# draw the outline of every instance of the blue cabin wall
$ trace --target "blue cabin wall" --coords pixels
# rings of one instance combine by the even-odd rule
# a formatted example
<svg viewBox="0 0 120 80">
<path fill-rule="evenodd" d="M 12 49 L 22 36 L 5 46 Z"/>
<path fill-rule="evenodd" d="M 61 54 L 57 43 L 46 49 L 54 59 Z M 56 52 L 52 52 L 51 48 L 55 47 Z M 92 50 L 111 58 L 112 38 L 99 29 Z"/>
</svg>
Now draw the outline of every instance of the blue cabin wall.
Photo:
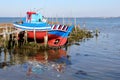
<svg viewBox="0 0 120 80">
<path fill-rule="evenodd" d="M 38 14 L 34 14 L 30 17 L 32 17 L 31 20 L 31 22 L 41 22 L 42 20 L 42 15 Z"/>
</svg>

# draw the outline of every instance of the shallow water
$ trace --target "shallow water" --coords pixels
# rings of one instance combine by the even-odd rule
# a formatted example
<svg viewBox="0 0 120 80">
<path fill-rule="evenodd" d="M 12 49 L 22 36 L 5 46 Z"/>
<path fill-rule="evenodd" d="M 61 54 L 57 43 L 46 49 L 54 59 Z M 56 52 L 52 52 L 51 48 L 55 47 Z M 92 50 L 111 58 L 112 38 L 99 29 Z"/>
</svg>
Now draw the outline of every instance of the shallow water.
<svg viewBox="0 0 120 80">
<path fill-rule="evenodd" d="M 23 50 L 10 50 L 6 52 L 5 53 L 3 48 L 1 51 L 0 58 L 1 65 L 0 63 L 0 80 L 119 80 L 120 76 L 120 40 L 119 34 L 120 30 L 120 18 L 101 19 L 97 18 L 93 19 L 93 18 L 88 19 L 84 18 L 86 19 L 78 19 L 78 23 L 86 23 L 86 28 L 94 30 L 94 29 L 98 28 L 100 32 L 99 36 L 97 37 L 92 38 L 84 40 L 80 43 L 79 41 L 80 45 L 72 45 L 66 48 L 58 50 L 43 51 Z M 7 62 L 7 65 L 6 63 L 2 62 Z"/>
</svg>

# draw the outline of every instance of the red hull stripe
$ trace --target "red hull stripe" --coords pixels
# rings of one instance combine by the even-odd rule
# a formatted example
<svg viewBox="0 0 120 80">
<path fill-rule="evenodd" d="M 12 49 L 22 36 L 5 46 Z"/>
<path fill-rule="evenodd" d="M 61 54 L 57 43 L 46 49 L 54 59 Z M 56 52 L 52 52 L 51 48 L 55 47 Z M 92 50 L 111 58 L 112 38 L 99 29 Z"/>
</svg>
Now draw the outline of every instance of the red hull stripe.
<svg viewBox="0 0 120 80">
<path fill-rule="evenodd" d="M 51 46 L 62 46 L 67 42 L 67 38 L 64 38 L 60 36 L 58 36 L 54 34 L 47 34 L 47 32 L 46 31 L 40 32 L 39 31 L 35 33 L 36 35 L 36 39 L 40 39 L 43 40 L 44 38 L 44 36 L 48 35 L 48 45 Z M 34 39 L 34 35 L 33 31 L 29 31 L 28 34 L 28 38 Z"/>
</svg>

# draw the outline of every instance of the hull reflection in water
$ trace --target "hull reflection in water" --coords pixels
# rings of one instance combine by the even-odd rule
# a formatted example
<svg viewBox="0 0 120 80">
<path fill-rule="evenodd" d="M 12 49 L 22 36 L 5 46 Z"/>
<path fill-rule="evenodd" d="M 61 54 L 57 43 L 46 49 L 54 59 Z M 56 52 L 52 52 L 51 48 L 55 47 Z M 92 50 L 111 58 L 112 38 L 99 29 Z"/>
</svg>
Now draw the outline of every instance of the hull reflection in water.
<svg viewBox="0 0 120 80">
<path fill-rule="evenodd" d="M 32 65 L 39 63 L 41 66 L 41 64 L 43 65 L 47 65 L 45 64 L 50 65 L 54 67 L 56 66 L 54 65 L 60 65 L 58 64 L 62 65 L 60 64 L 66 65 L 70 65 L 71 63 L 70 58 L 67 54 L 67 51 L 63 49 L 55 50 L 41 51 L 37 50 L 23 49 L 19 49 L 9 50 L 1 49 L 0 58 L 0 68 L 4 68 L 14 65 L 22 64 L 23 66 L 25 63 L 25 66 L 27 62 L 27 64 L 31 63 L 30 64 L 32 63 Z"/>
<path fill-rule="evenodd" d="M 44 61 L 42 62 L 47 61 L 54 61 L 58 63 L 64 63 L 68 65 L 68 62 L 70 64 L 71 63 L 69 59 L 70 58 L 68 54 L 67 56 L 67 52 L 65 50 L 61 49 L 57 50 L 49 50 L 46 52 L 45 50 L 44 53 L 38 52 L 40 53 L 38 53 L 34 56 L 34 60 L 36 60 L 41 62 Z"/>
<path fill-rule="evenodd" d="M 71 63 L 68 56 L 66 51 L 61 49 L 57 50 L 51 50 L 45 51 L 39 52 L 41 51 L 38 52 L 33 56 L 29 58 L 27 62 L 23 64 L 23 68 L 27 73 L 27 75 L 31 75 L 32 73 L 39 74 L 40 74 L 48 70 L 55 70 L 59 72 L 63 72 L 65 67 L 67 66 L 65 65 L 70 65 Z"/>
</svg>

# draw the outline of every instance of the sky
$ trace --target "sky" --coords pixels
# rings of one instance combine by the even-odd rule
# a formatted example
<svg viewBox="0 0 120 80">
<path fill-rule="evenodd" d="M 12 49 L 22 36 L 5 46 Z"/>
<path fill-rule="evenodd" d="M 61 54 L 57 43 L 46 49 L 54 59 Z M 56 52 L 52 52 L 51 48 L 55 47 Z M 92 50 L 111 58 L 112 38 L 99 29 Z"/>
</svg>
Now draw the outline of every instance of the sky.
<svg viewBox="0 0 120 80">
<path fill-rule="evenodd" d="M 0 5 L 0 17 L 23 17 L 25 16 L 27 11 L 33 10 L 41 12 L 44 16 L 49 17 L 116 17 L 120 16 L 120 0 L 1 0 Z"/>
</svg>

